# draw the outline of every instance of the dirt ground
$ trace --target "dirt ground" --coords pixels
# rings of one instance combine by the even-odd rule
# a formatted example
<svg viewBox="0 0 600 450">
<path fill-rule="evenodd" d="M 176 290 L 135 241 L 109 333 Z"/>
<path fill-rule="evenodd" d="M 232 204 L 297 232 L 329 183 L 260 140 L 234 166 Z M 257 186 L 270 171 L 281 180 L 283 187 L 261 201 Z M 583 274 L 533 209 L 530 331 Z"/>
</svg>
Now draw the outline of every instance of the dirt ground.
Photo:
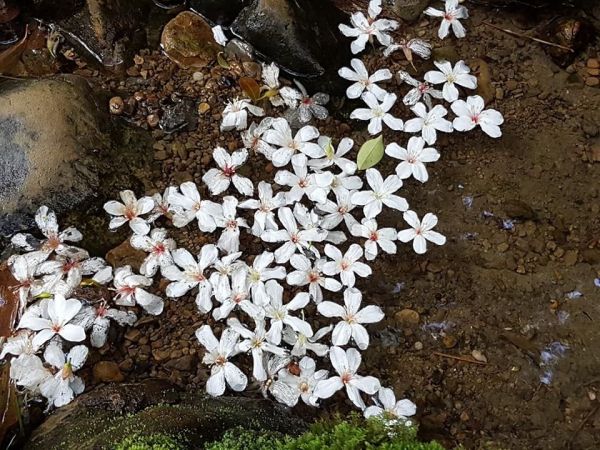
<svg viewBox="0 0 600 450">
<path fill-rule="evenodd" d="M 357 284 L 368 300 L 385 308 L 386 320 L 374 328 L 375 337 L 365 357 L 364 369 L 417 403 L 421 437 L 438 440 L 448 447 L 462 444 L 468 448 L 539 449 L 600 449 L 600 331 L 600 288 L 593 283 L 600 274 L 600 111 L 600 89 L 586 85 L 588 59 L 597 57 L 597 46 L 589 46 L 566 71 L 555 65 L 539 44 L 504 34 L 481 23 L 486 20 L 525 33 L 531 26 L 520 16 L 472 7 L 467 39 L 439 41 L 434 35 L 438 22 L 422 21 L 415 32 L 435 43 L 437 55 L 466 60 L 474 67 L 489 66 L 492 85 L 484 83 L 494 107 L 504 114 L 503 138 L 494 140 L 479 132 L 442 136 L 436 145 L 442 154 L 441 161 L 429 165 L 430 181 L 423 186 L 411 179 L 403 191 L 412 207 L 421 214 L 430 211 L 439 216 L 439 230 L 449 238 L 447 244 L 418 257 L 409 246 L 400 246 L 398 255 L 377 258 L 372 277 Z M 192 179 L 200 184 L 201 174 L 211 163 L 210 151 L 216 144 L 234 149 L 241 145 L 236 133 L 218 133 L 223 102 L 236 95 L 236 71 L 217 67 L 204 70 L 202 79 L 177 68 L 162 55 L 145 51 L 125 80 L 102 80 L 104 87 L 128 100 L 136 91 L 143 94 L 131 121 L 143 123 L 160 101 L 174 94 L 208 104 L 211 108 L 200 115 L 197 129 L 169 134 L 153 130 L 155 162 L 147 188 L 151 191 Z M 115 360 L 129 381 L 158 375 L 195 390 L 207 378 L 207 369 L 198 363 L 202 352 L 192 333 L 206 320 L 195 309 L 192 297 L 168 302 L 163 316 L 144 320 L 93 357 L 97 360 Z M 323 133 L 340 138 L 342 133 L 362 143 L 367 137 L 361 124 L 343 119 L 348 109 L 333 101 L 334 118 L 317 125 Z M 195 250 L 210 238 L 188 229 L 174 233 L 179 244 Z M 254 179 L 272 177 L 272 168 L 256 157 L 248 169 Z M 381 224 L 403 228 L 401 215 L 388 213 L 381 219 Z M 407 64 L 399 53 L 386 62 L 394 72 Z M 400 139 L 404 144 L 408 135 L 385 134 L 386 143 Z M 249 253 L 260 249 L 260 241 L 244 241 Z M 418 60 L 416 64 L 420 77 L 432 64 Z M 395 163 L 385 159 L 380 169 L 391 174 Z M 380 56 L 370 55 L 372 67 L 384 65 Z M 402 104 L 396 111 L 401 118 L 411 114 Z M 403 95 L 407 87 L 395 85 L 390 89 Z M 346 412 L 350 404 L 340 401 L 337 407 Z M 238 71 L 251 71 L 253 66 L 247 64 Z M 256 389 L 245 395 L 260 395 Z"/>
</svg>

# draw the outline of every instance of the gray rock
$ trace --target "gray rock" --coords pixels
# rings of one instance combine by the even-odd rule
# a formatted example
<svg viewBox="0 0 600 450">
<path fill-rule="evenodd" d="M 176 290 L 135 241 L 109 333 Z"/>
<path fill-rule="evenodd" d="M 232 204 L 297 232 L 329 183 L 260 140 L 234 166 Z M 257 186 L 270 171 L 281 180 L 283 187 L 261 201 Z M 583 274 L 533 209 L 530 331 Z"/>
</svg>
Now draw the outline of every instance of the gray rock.
<svg viewBox="0 0 600 450">
<path fill-rule="evenodd" d="M 251 44 L 259 55 L 274 61 L 288 74 L 304 81 L 310 89 L 333 93 L 343 91 L 344 85 L 337 74 L 337 70 L 351 59 L 348 39 L 341 35 L 338 29 L 339 24 L 348 22 L 348 17 L 328 0 L 254 0 L 252 4 L 241 11 L 231 28 L 233 33 Z"/>
<path fill-rule="evenodd" d="M 33 433 L 25 448 L 29 450 L 46 449 L 80 450 L 104 448 L 113 448 L 122 440 L 130 435 L 146 436 L 160 434 L 178 438 L 182 445 L 193 443 L 193 448 L 202 448 L 202 444 L 219 439 L 226 430 L 240 426 L 257 430 L 264 429 L 294 435 L 304 431 L 306 426 L 302 420 L 291 415 L 289 410 L 264 399 L 236 397 L 224 397 L 212 398 L 198 392 L 186 393 L 177 390 L 166 381 L 148 380 L 141 383 L 124 383 L 98 387 L 82 395 L 70 404 L 54 412 Z"/>
<path fill-rule="evenodd" d="M 82 77 L 64 76 L 51 79 L 12 81 L 0 84 L 0 235 L 6 236 L 27 227 L 31 222 L 30 217 L 40 205 L 45 204 L 60 213 L 80 214 L 82 219 L 97 214 L 94 220 L 105 225 L 106 218 L 100 209 L 102 201 L 114 196 L 116 190 L 129 186 L 139 187 L 140 181 L 131 174 L 144 165 L 150 154 L 139 149 L 147 144 L 147 138 L 113 124 L 106 110 L 107 100 L 98 99 Z M 130 144 L 129 139 L 136 141 L 138 146 Z"/>
<path fill-rule="evenodd" d="M 431 0 L 394 0 L 393 3 L 394 3 L 393 7 L 398 16 L 404 20 L 410 22 L 415 21 L 429 5 L 431 2 Z"/>
<path fill-rule="evenodd" d="M 252 0 L 190 0 L 190 5 L 191 9 L 200 14 L 208 20 L 218 25 L 228 26 L 233 22 L 241 10 L 252 2 Z"/>
</svg>

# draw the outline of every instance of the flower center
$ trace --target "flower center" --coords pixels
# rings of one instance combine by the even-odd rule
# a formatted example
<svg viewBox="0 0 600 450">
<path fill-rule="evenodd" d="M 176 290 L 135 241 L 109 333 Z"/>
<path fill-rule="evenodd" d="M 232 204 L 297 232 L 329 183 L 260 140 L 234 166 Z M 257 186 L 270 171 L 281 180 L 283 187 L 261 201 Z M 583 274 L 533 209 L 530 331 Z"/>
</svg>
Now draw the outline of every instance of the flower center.
<svg viewBox="0 0 600 450">
<path fill-rule="evenodd" d="M 352 377 L 352 374 L 348 372 L 346 372 L 341 376 L 341 380 L 343 384 L 347 384 L 351 381 Z"/>
<path fill-rule="evenodd" d="M 301 383 L 300 382 L 299 389 L 302 393 L 306 393 L 309 392 L 310 388 L 309 384 L 305 381 Z"/>
<path fill-rule="evenodd" d="M 131 206 L 127 206 L 125 210 L 124 216 L 127 220 L 131 220 L 137 217 L 137 215 L 135 209 Z"/>
<path fill-rule="evenodd" d="M 472 123 L 477 124 L 479 124 L 479 115 L 473 115 L 471 118 Z"/>
<path fill-rule="evenodd" d="M 164 244 L 162 243 L 158 243 L 154 245 L 153 249 L 153 253 L 160 255 L 166 252 L 166 248 Z"/>
<path fill-rule="evenodd" d="M 237 221 L 235 220 L 231 220 L 227 222 L 227 228 L 232 229 L 236 229 L 237 227 Z"/>
<path fill-rule="evenodd" d="M 347 213 L 348 212 L 348 208 L 345 206 L 339 206 L 338 208 L 338 212 L 343 215 Z"/>
<path fill-rule="evenodd" d="M 61 325 L 57 324 L 53 324 L 51 328 L 51 329 L 54 333 L 58 333 L 60 332 L 62 328 Z"/>
<path fill-rule="evenodd" d="M 343 258 L 340 264 L 341 270 L 344 271 L 348 269 L 351 265 L 350 262 Z"/>
<path fill-rule="evenodd" d="M 136 288 L 132 286 L 124 286 L 118 289 L 118 293 L 122 294 L 126 296 L 129 296 L 134 294 Z"/>
<path fill-rule="evenodd" d="M 318 272 L 314 271 L 310 271 L 308 275 L 308 279 L 310 283 L 314 283 L 319 281 L 320 280 L 320 276 Z"/>
<path fill-rule="evenodd" d="M 263 343 L 263 339 L 261 338 L 255 337 L 251 339 L 251 347 L 254 348 L 261 348 Z"/>
<path fill-rule="evenodd" d="M 309 186 L 309 183 L 307 179 L 305 178 L 303 178 L 299 180 L 298 185 L 301 188 L 305 188 Z"/>
<path fill-rule="evenodd" d="M 62 267 L 62 269 L 64 273 L 68 273 L 70 270 L 79 266 L 79 261 L 70 260 L 66 260 L 68 261 L 65 261 Z"/>
<path fill-rule="evenodd" d="M 300 240 L 298 235 L 297 234 L 293 234 L 290 239 L 292 243 L 297 244 Z"/>
<path fill-rule="evenodd" d="M 378 233 L 376 231 L 372 231 L 369 236 L 369 240 L 373 241 L 377 241 L 378 239 Z"/>
<path fill-rule="evenodd" d="M 243 293 L 237 293 L 233 298 L 233 302 L 239 305 L 241 302 L 245 300 L 247 296 L 246 293 L 242 292 Z"/>
<path fill-rule="evenodd" d="M 223 174 L 227 177 L 231 177 L 236 174 L 235 167 L 226 166 L 223 170 Z"/>
<path fill-rule="evenodd" d="M 48 238 L 44 245 L 45 248 L 49 250 L 55 250 L 61 245 L 61 241 L 60 240 L 56 234 L 51 234 Z"/>
<path fill-rule="evenodd" d="M 446 20 L 452 22 L 455 18 L 453 13 L 445 13 L 443 17 Z"/>
<path fill-rule="evenodd" d="M 215 363 L 216 365 L 220 366 L 224 366 L 227 361 L 227 360 L 224 356 L 220 355 L 216 358 Z"/>
<path fill-rule="evenodd" d="M 374 117 L 381 118 L 385 115 L 385 113 L 382 108 L 378 106 L 379 107 L 375 107 L 372 111 Z"/>
</svg>

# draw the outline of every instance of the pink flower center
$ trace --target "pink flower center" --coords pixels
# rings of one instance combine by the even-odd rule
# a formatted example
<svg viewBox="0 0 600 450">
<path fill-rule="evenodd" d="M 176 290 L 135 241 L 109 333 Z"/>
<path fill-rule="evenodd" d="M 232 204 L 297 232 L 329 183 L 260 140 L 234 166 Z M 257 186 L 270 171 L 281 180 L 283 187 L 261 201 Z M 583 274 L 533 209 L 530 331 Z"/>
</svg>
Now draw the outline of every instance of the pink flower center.
<svg viewBox="0 0 600 450">
<path fill-rule="evenodd" d="M 236 229 L 237 227 L 237 221 L 235 220 L 231 220 L 227 222 L 227 228 L 232 229 Z"/>
<path fill-rule="evenodd" d="M 237 304 L 239 304 L 244 300 L 246 299 L 246 294 L 244 293 L 237 293 L 233 298 L 233 302 Z"/>
<path fill-rule="evenodd" d="M 377 241 L 378 239 L 378 233 L 376 231 L 372 231 L 369 236 L 369 240 L 373 241 Z"/>
<path fill-rule="evenodd" d="M 235 167 L 226 166 L 223 170 L 224 175 L 231 178 L 236 173 L 235 168 Z"/>
<path fill-rule="evenodd" d="M 443 17 L 446 20 L 452 22 L 455 18 L 453 13 L 445 13 Z"/>
<path fill-rule="evenodd" d="M 352 374 L 347 372 L 341 376 L 341 380 L 343 384 L 347 384 L 351 381 L 352 377 Z"/>
<path fill-rule="evenodd" d="M 291 242 L 295 244 L 297 244 L 299 241 L 300 240 L 297 234 L 293 234 L 291 237 Z"/>
<path fill-rule="evenodd" d="M 137 217 L 137 215 L 134 209 L 130 206 L 128 206 L 125 211 L 124 216 L 127 220 L 131 220 Z"/>
<path fill-rule="evenodd" d="M 51 234 L 48 238 L 44 245 L 45 248 L 49 250 L 55 250 L 61 245 L 61 241 L 60 240 L 56 234 Z"/>
<path fill-rule="evenodd" d="M 132 286 L 124 286 L 118 289 L 118 293 L 123 294 L 121 295 L 129 296 L 134 294 L 136 288 Z"/>
<path fill-rule="evenodd" d="M 160 243 L 157 244 L 153 246 L 153 253 L 160 255 L 166 252 L 166 248 L 164 244 Z"/>
<path fill-rule="evenodd" d="M 62 267 L 63 273 L 67 273 L 72 269 L 78 267 L 80 263 L 79 261 L 67 260 L 63 265 Z"/>
<path fill-rule="evenodd" d="M 348 211 L 347 207 L 343 206 L 341 206 L 338 208 L 338 212 L 341 214 L 346 214 Z"/>
<path fill-rule="evenodd" d="M 479 115 L 474 115 L 470 117 L 472 118 L 471 119 L 472 123 L 477 124 L 479 124 L 479 119 L 480 121 Z"/>
<path fill-rule="evenodd" d="M 310 283 L 314 283 L 319 281 L 320 279 L 320 274 L 314 271 L 311 271 L 308 275 L 308 279 Z"/>
<path fill-rule="evenodd" d="M 343 271 L 347 270 L 350 266 L 350 263 L 347 261 L 346 260 L 342 260 L 340 266 L 341 266 L 341 270 Z"/>
<path fill-rule="evenodd" d="M 308 180 L 303 178 L 299 180 L 298 185 L 301 188 L 306 188 L 309 184 Z"/>
<path fill-rule="evenodd" d="M 215 360 L 215 364 L 219 366 L 224 366 L 227 361 L 226 357 L 220 356 Z"/>
</svg>

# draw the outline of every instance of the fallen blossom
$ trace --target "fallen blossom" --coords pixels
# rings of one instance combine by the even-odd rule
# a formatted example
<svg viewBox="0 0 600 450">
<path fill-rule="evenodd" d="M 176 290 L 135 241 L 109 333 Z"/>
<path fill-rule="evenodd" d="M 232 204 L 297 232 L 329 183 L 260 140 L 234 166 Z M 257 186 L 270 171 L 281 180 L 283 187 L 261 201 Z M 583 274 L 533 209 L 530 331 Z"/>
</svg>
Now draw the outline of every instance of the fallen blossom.
<svg viewBox="0 0 600 450">
<path fill-rule="evenodd" d="M 401 160 L 395 170 L 397 175 L 402 179 L 406 179 L 412 176 L 422 183 L 428 181 L 429 177 L 428 173 L 426 169 L 425 163 L 434 162 L 440 158 L 439 152 L 435 149 L 430 147 L 425 148 L 425 141 L 420 137 L 412 137 L 409 139 L 407 148 L 400 147 L 397 143 L 390 143 L 385 149 L 385 153 L 389 156 Z"/>
<path fill-rule="evenodd" d="M 437 225 L 438 219 L 434 214 L 428 213 L 420 220 L 415 212 L 409 210 L 404 213 L 403 218 L 412 228 L 400 231 L 398 234 L 398 239 L 405 243 L 413 241 L 413 247 L 415 252 L 419 254 L 425 253 L 427 249 L 427 241 L 430 241 L 437 245 L 444 245 L 446 241 L 446 238 L 438 232 L 433 231 L 433 228 Z"/>
<path fill-rule="evenodd" d="M 460 20 L 468 18 L 468 11 L 466 7 L 458 4 L 460 0 L 445 0 L 445 12 L 429 6 L 424 12 L 424 14 L 435 17 L 440 17 L 442 20 L 438 33 L 439 38 L 443 39 L 448 36 L 450 28 L 451 27 L 454 34 L 457 38 L 463 38 L 467 35 L 465 29 Z"/>
<path fill-rule="evenodd" d="M 353 110 L 349 118 L 369 121 L 368 129 L 369 133 L 373 135 L 381 133 L 382 129 L 382 123 L 385 123 L 390 129 L 398 131 L 403 130 L 404 124 L 402 119 L 395 117 L 389 113 L 397 98 L 395 94 L 386 93 L 380 104 L 376 97 L 370 92 L 365 92 L 361 98 L 367 104 L 368 108 L 360 108 Z"/>
<path fill-rule="evenodd" d="M 349 99 L 356 99 L 360 97 L 365 90 L 371 93 L 381 102 L 387 92 L 376 84 L 377 82 L 388 80 L 392 78 L 392 73 L 387 69 L 379 69 L 370 76 L 364 64 L 360 59 L 355 58 L 350 61 L 351 68 L 343 67 L 338 71 L 340 77 L 355 82 L 346 89 L 346 94 Z"/>
<path fill-rule="evenodd" d="M 202 180 L 206 185 L 210 191 L 212 195 L 217 195 L 222 193 L 227 190 L 232 182 L 239 193 L 248 196 L 252 196 L 254 188 L 251 180 L 238 174 L 237 169 L 247 160 L 248 154 L 247 149 L 242 149 L 229 154 L 226 150 L 221 147 L 216 147 L 213 152 L 213 157 L 219 168 L 212 168 L 203 175 Z"/>
<path fill-rule="evenodd" d="M 419 102 L 410 108 L 417 117 L 409 120 L 405 124 L 404 131 L 411 133 L 421 133 L 423 138 L 427 144 L 431 145 L 435 143 L 437 139 L 437 131 L 449 133 L 453 131 L 452 123 L 444 118 L 448 111 L 441 105 L 436 105 L 429 112 L 423 103 Z"/>
<path fill-rule="evenodd" d="M 504 119 L 500 112 L 494 109 L 490 109 L 484 110 L 484 101 L 482 97 L 478 96 L 469 96 L 466 101 L 462 100 L 456 100 L 451 106 L 452 111 L 457 115 L 453 122 L 454 129 L 458 131 L 468 131 L 478 126 L 488 135 L 493 138 L 499 138 L 502 134 L 499 126 L 504 123 Z"/>
<path fill-rule="evenodd" d="M 457 100 L 459 96 L 459 92 L 456 86 L 457 85 L 470 89 L 477 89 L 477 78 L 470 74 L 470 70 L 463 60 L 457 61 L 453 68 L 451 62 L 443 61 L 434 61 L 434 65 L 438 68 L 438 71 L 433 70 L 426 73 L 424 77 L 427 82 L 435 85 L 440 84 L 444 84 L 442 91 L 444 99 L 451 103 Z"/>
</svg>

